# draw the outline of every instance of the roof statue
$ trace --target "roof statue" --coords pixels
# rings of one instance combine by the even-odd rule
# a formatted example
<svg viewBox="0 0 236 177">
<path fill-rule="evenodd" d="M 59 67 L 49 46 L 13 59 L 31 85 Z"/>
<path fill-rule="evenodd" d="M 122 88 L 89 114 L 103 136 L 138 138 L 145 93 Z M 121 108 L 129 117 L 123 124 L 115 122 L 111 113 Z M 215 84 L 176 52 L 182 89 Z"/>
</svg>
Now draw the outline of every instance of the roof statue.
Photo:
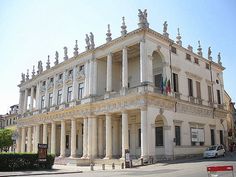
<svg viewBox="0 0 236 177">
<path fill-rule="evenodd" d="M 122 17 L 122 23 L 121 30 L 122 28 L 121 33 L 122 37 L 123 36 L 127 34 L 127 29 L 126 31 L 127 26 L 125 24 L 125 17 Z"/>
<path fill-rule="evenodd" d="M 75 44 L 74 51 L 73 55 L 74 53 L 74 57 L 77 57 L 78 55 L 78 44 L 76 39 Z"/>
<path fill-rule="evenodd" d="M 221 65 L 222 65 L 221 58 L 221 53 L 219 51 L 217 58 L 218 56 L 218 64 Z"/>
<path fill-rule="evenodd" d="M 33 79 L 35 75 L 35 66 L 33 64 L 32 76 Z"/>
<path fill-rule="evenodd" d="M 169 33 L 168 35 L 167 30 L 168 25 L 166 20 L 163 25 L 163 34 L 165 37 L 169 37 Z"/>
<path fill-rule="evenodd" d="M 211 60 L 212 60 L 211 53 L 212 53 L 211 48 L 212 47 L 208 47 L 208 59 Z"/>
<path fill-rule="evenodd" d="M 85 43 L 86 41 L 86 48 L 85 46 L 86 50 L 88 50 L 90 49 L 90 43 L 88 34 L 86 34 Z"/>
<path fill-rule="evenodd" d="M 42 62 L 41 60 L 39 61 L 38 62 L 38 69 L 37 74 L 38 74 L 42 73 L 43 69 Z"/>
<path fill-rule="evenodd" d="M 23 73 L 21 73 L 21 83 L 24 83 L 25 81 L 25 74 Z"/>
<path fill-rule="evenodd" d="M 197 54 L 200 56 L 202 56 L 202 50 L 201 45 L 199 40 L 198 42 L 198 49 L 196 50 L 198 50 Z"/>
<path fill-rule="evenodd" d="M 47 63 L 46 68 L 46 69 L 50 69 L 50 56 L 48 54 L 48 59 L 46 65 Z"/>
<path fill-rule="evenodd" d="M 178 45 L 182 46 L 182 42 L 181 38 L 182 38 L 180 34 L 179 28 L 177 28 L 177 32 L 178 31 L 176 39 L 177 39 L 176 42 Z"/>
<path fill-rule="evenodd" d="M 29 69 L 27 69 L 26 80 L 26 81 L 29 80 Z"/>
<path fill-rule="evenodd" d="M 66 46 L 62 49 L 64 49 L 64 60 L 67 60 L 68 59 L 68 55 L 66 54 L 68 54 L 68 50 Z"/>
<path fill-rule="evenodd" d="M 57 65 L 59 62 L 58 57 L 59 59 L 59 55 L 57 51 L 55 53 L 55 60 L 54 65 Z"/>
<path fill-rule="evenodd" d="M 92 32 L 90 32 L 90 42 L 91 44 L 90 49 L 94 49 L 95 46 L 94 41 L 94 36 Z"/>
<path fill-rule="evenodd" d="M 106 37 L 106 42 L 110 42 L 112 40 L 111 35 L 112 35 L 110 29 L 110 24 L 108 24 L 108 29 L 106 34 L 107 38 Z"/>
<path fill-rule="evenodd" d="M 149 26 L 149 24 L 147 20 L 147 12 L 146 8 L 143 12 L 139 9 L 138 8 L 139 14 L 138 12 L 139 22 L 138 24 L 139 28 L 148 28 Z"/>
<path fill-rule="evenodd" d="M 193 51 L 193 47 L 190 45 L 188 45 L 187 49 L 188 47 L 188 51 L 189 49 L 192 53 Z"/>
</svg>

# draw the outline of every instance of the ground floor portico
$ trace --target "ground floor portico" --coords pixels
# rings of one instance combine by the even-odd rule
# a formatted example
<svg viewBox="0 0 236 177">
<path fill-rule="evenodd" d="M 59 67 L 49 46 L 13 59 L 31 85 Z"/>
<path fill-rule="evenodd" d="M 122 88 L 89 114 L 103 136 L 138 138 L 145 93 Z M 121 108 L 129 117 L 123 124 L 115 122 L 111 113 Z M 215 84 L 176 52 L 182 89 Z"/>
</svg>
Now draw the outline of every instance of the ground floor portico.
<svg viewBox="0 0 236 177">
<path fill-rule="evenodd" d="M 182 156 L 197 154 L 201 154 L 206 147 L 212 144 L 226 144 L 225 136 L 227 131 L 224 129 L 226 121 L 224 121 L 225 111 L 216 111 L 213 113 L 211 108 L 201 106 L 179 101 L 179 102 L 172 98 L 165 99 L 161 96 L 157 94 L 145 93 L 118 98 L 100 101 L 95 103 L 87 103 L 61 110 L 41 114 L 31 115 L 33 116 L 19 119 L 17 130 L 20 136 L 17 140 L 17 152 L 33 152 L 37 153 L 37 147 L 38 143 L 48 144 L 48 152 L 61 157 L 68 157 L 93 161 L 97 159 L 119 159 L 124 160 L 126 148 L 130 151 L 130 158 L 135 159 L 142 158 L 146 160 L 151 157 L 156 161 L 159 159 L 171 159 Z M 214 113 L 214 119 L 211 117 Z"/>
</svg>

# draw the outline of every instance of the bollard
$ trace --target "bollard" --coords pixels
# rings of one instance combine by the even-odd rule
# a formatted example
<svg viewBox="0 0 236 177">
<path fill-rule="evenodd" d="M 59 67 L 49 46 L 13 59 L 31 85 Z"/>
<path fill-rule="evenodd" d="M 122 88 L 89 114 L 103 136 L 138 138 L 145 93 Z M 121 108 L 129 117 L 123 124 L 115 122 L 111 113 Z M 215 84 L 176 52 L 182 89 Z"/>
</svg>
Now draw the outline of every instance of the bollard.
<svg viewBox="0 0 236 177">
<path fill-rule="evenodd" d="M 143 160 L 143 158 L 141 158 L 141 166 L 143 166 L 144 165 Z"/>
<path fill-rule="evenodd" d="M 91 162 L 90 166 L 90 170 L 93 171 L 94 171 L 94 166 Z"/>
<path fill-rule="evenodd" d="M 115 167 L 115 164 L 113 162 L 112 164 L 112 168 L 114 171 Z"/>
<path fill-rule="evenodd" d="M 102 170 L 105 170 L 105 164 L 102 164 Z"/>
<path fill-rule="evenodd" d="M 124 163 L 121 163 L 121 169 L 124 169 Z"/>
</svg>

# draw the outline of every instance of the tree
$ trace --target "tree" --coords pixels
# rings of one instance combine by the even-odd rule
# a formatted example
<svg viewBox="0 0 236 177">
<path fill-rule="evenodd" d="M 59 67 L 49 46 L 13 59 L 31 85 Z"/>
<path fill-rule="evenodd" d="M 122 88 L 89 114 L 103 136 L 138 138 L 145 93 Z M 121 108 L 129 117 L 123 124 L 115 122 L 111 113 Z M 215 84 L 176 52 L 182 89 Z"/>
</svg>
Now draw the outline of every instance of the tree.
<svg viewBox="0 0 236 177">
<path fill-rule="evenodd" d="M 13 131 L 9 129 L 0 129 L 0 150 L 3 151 L 7 152 L 9 149 L 9 147 L 13 145 L 13 142 L 12 137 Z"/>
</svg>

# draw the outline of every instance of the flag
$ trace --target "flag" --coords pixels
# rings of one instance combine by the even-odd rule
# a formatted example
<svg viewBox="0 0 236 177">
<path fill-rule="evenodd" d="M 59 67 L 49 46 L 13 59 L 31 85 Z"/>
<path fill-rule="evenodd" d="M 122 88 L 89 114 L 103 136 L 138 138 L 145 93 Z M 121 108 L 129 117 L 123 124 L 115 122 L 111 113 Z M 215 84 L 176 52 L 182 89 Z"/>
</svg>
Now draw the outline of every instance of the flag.
<svg viewBox="0 0 236 177">
<path fill-rule="evenodd" d="M 166 90 L 166 94 L 170 93 L 171 91 L 170 80 L 168 80 L 167 83 Z"/>
<path fill-rule="evenodd" d="M 162 95 L 164 91 L 163 78 L 161 75 L 161 79 L 160 88 Z"/>
</svg>

